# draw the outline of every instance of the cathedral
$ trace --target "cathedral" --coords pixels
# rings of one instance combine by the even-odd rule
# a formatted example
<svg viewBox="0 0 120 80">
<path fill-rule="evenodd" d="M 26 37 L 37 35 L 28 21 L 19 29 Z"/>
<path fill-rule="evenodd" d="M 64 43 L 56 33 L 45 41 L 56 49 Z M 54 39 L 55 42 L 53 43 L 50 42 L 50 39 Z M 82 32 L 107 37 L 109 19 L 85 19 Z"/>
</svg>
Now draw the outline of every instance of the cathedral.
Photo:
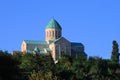
<svg viewBox="0 0 120 80">
<path fill-rule="evenodd" d="M 41 54 L 45 55 L 47 54 L 51 54 L 54 61 L 57 61 L 60 57 L 61 55 L 66 54 L 71 56 L 76 57 L 80 55 L 83 55 L 87 57 L 87 55 L 84 51 L 84 45 L 82 43 L 76 42 L 71 42 L 62 36 L 62 28 L 58 22 L 54 19 L 51 19 L 49 23 L 47 25 L 45 29 L 45 34 L 46 40 L 44 41 L 27 40 L 23 40 L 21 47 L 21 51 L 25 54 L 26 53 Z"/>
</svg>

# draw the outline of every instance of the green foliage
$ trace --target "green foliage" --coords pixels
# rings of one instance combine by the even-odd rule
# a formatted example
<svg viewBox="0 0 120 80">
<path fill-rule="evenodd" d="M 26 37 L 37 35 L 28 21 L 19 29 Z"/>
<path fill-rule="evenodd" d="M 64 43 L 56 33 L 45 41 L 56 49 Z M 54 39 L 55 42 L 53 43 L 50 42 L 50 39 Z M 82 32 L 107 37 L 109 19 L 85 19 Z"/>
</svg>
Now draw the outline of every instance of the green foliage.
<svg viewBox="0 0 120 80">
<path fill-rule="evenodd" d="M 106 60 L 98 57 L 90 57 L 87 59 L 83 56 L 81 55 L 76 58 L 72 58 L 71 56 L 66 55 L 62 55 L 60 59 L 59 58 L 58 63 L 54 64 L 54 62 L 51 56 L 52 55 L 48 55 L 30 54 L 29 53 L 22 55 L 24 54 L 18 53 L 13 55 L 9 54 L 6 52 L 0 51 L 0 61 L 1 59 L 0 66 L 0 80 L 8 80 L 8 78 L 11 80 L 119 80 L 120 78 L 120 65 L 116 64 L 114 64 L 114 62 L 110 60 Z"/>
<path fill-rule="evenodd" d="M 58 61 L 59 62 L 55 64 L 51 56 L 51 55 L 30 54 L 29 53 L 25 54 L 23 54 L 20 52 L 18 52 L 12 55 L 10 54 L 6 51 L 5 52 L 1 51 L 0 52 L 0 80 L 120 80 L 120 64 L 118 64 L 118 60 L 119 52 L 118 45 L 116 41 L 113 41 L 113 48 L 112 53 L 111 60 L 108 60 L 97 57 L 89 57 L 87 60 L 86 56 L 82 55 L 77 56 L 77 58 L 72 58 L 71 56 L 67 55 L 62 55 Z"/>
<path fill-rule="evenodd" d="M 73 80 L 75 75 L 72 69 L 72 65 L 73 61 L 71 57 L 67 55 L 62 55 L 60 59 L 59 58 L 57 65 L 56 63 L 56 67 L 55 76 L 56 74 L 58 78 L 59 77 L 60 80 Z"/>
<path fill-rule="evenodd" d="M 0 52 L 0 80 L 9 80 L 7 79 L 12 80 L 19 80 L 19 74 L 20 76 L 19 71 L 19 69 L 17 65 L 20 63 L 18 62 L 11 58 L 13 57 L 6 51 L 5 52 L 1 51 Z"/>
<path fill-rule="evenodd" d="M 119 47 L 118 49 L 119 46 L 117 42 L 117 41 L 114 40 L 112 44 L 113 44 L 113 48 L 111 58 L 114 63 L 117 64 L 119 63 L 119 54 L 120 56 L 119 51 Z"/>
<path fill-rule="evenodd" d="M 37 71 L 42 70 L 44 72 L 51 71 L 52 70 L 54 66 L 54 62 L 51 56 L 52 55 L 47 55 L 33 54 L 35 55 L 31 54 L 27 53 L 28 54 L 25 54 L 22 56 L 20 62 L 21 60 L 21 64 L 19 66 L 22 71 L 20 72 L 23 74 L 23 78 L 26 78 L 27 80 L 28 76 L 28 74 L 29 76 L 32 71 Z"/>
<path fill-rule="evenodd" d="M 45 73 L 44 72 L 40 70 L 40 71 L 35 72 L 34 70 L 29 77 L 29 80 L 58 80 L 58 78 L 57 77 L 53 75 L 51 71 L 49 71 Z"/>
</svg>

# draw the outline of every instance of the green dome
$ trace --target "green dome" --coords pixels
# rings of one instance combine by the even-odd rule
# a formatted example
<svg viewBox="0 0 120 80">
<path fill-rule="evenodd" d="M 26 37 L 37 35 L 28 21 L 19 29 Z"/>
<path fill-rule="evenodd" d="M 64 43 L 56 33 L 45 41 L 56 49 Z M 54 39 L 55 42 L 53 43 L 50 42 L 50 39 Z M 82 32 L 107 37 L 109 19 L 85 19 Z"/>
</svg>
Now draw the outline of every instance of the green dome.
<svg viewBox="0 0 120 80">
<path fill-rule="evenodd" d="M 46 25 L 46 29 L 49 28 L 57 28 L 62 29 L 58 22 L 54 19 L 51 19 L 47 26 Z"/>
</svg>

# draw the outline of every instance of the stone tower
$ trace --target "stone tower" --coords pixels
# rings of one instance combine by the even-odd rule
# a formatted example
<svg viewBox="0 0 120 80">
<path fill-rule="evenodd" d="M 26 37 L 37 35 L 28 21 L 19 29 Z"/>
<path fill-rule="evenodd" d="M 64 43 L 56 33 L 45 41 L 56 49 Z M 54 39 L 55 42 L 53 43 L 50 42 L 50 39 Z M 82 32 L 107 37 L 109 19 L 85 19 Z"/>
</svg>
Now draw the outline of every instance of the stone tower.
<svg viewBox="0 0 120 80">
<path fill-rule="evenodd" d="M 60 38 L 62 35 L 62 29 L 58 22 L 54 19 L 51 19 L 47 26 L 46 27 L 45 31 L 46 35 L 46 41 L 49 42 L 50 40 L 54 40 Z"/>
</svg>

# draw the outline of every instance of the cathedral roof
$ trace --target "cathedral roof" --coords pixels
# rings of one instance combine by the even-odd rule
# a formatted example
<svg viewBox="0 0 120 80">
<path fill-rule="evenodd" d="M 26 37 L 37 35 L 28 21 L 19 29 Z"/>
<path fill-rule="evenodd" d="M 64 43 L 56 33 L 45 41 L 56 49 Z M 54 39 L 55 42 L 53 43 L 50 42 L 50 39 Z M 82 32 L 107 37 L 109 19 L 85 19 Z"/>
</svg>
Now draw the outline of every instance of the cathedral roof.
<svg viewBox="0 0 120 80">
<path fill-rule="evenodd" d="M 53 20 L 52 18 L 46 27 L 46 29 L 49 28 L 57 28 L 62 29 L 59 23 L 53 18 Z"/>
<path fill-rule="evenodd" d="M 49 40 L 50 45 L 51 43 L 55 43 L 61 39 L 63 39 L 69 42 L 68 40 L 63 37 L 60 37 L 60 38 L 53 40 Z"/>
<path fill-rule="evenodd" d="M 71 42 L 71 46 L 79 46 L 83 47 L 85 46 L 81 43 Z"/>
<path fill-rule="evenodd" d="M 23 41 L 27 44 L 38 44 L 47 45 L 47 42 L 46 41 L 42 41 L 30 40 L 25 40 Z"/>
<path fill-rule="evenodd" d="M 59 38 L 54 40 L 49 40 L 49 43 L 55 43 L 55 42 L 60 40 L 62 37 Z"/>
<path fill-rule="evenodd" d="M 84 51 L 83 51 L 81 52 L 79 52 L 78 55 L 88 56 L 87 55 Z"/>
<path fill-rule="evenodd" d="M 43 50 L 41 50 L 40 49 L 39 54 L 45 54 L 47 53 Z M 34 50 L 29 50 L 28 48 L 27 53 L 33 53 Z"/>
<path fill-rule="evenodd" d="M 34 51 L 39 52 L 40 52 L 40 50 L 37 46 L 36 48 L 35 46 Z"/>
</svg>

